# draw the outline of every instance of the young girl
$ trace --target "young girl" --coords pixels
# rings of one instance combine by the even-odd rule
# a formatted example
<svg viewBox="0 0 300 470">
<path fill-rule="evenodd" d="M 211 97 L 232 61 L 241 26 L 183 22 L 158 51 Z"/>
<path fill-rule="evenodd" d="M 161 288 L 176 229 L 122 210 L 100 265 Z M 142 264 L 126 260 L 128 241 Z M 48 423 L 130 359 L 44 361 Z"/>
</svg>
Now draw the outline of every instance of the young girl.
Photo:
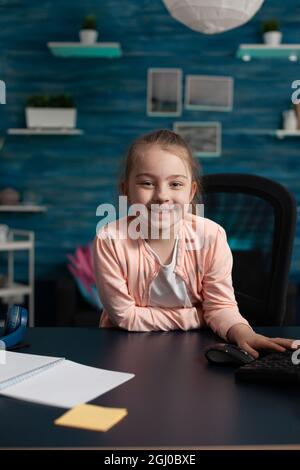
<svg viewBox="0 0 300 470">
<path fill-rule="evenodd" d="M 202 187 L 199 178 L 199 167 L 189 148 L 180 136 L 168 130 L 159 130 L 140 137 L 131 145 L 127 157 L 124 176 L 120 186 L 122 194 L 127 197 L 130 208 L 138 204 L 142 216 L 128 215 L 105 225 L 99 230 L 94 242 L 94 266 L 97 288 L 104 307 L 99 327 L 118 327 L 129 331 L 176 330 L 189 330 L 208 326 L 224 340 L 235 343 L 256 358 L 260 349 L 268 349 L 280 352 L 292 347 L 292 340 L 279 338 L 269 338 L 255 333 L 246 320 L 240 313 L 235 299 L 231 276 L 232 266 L 232 257 L 224 229 L 214 222 L 186 210 L 191 202 L 194 208 Z"/>
</svg>

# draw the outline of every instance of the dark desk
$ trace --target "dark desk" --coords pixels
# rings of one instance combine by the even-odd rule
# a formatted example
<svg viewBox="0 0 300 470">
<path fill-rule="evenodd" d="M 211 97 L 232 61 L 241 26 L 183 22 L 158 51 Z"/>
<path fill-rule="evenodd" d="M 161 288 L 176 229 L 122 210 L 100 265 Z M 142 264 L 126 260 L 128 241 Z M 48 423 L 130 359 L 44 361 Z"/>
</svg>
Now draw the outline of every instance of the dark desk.
<svg viewBox="0 0 300 470">
<path fill-rule="evenodd" d="M 34 328 L 27 331 L 27 339 L 32 345 L 23 352 L 65 357 L 92 366 L 137 374 L 135 378 L 96 399 L 93 403 L 106 406 L 124 407 L 128 408 L 128 416 L 108 432 L 102 433 L 54 426 L 53 422 L 65 410 L 20 401 L 0 396 L 0 410 L 1 420 L 0 447 L 107 447 L 178 447 L 276 445 L 300 444 L 300 387 L 278 388 L 267 386 L 234 382 L 233 368 L 209 366 L 203 355 L 204 347 L 217 340 L 210 331 L 154 333 L 131 333 L 115 330 L 69 328 Z M 273 336 L 300 338 L 300 328 L 285 328 L 257 329 Z"/>
</svg>

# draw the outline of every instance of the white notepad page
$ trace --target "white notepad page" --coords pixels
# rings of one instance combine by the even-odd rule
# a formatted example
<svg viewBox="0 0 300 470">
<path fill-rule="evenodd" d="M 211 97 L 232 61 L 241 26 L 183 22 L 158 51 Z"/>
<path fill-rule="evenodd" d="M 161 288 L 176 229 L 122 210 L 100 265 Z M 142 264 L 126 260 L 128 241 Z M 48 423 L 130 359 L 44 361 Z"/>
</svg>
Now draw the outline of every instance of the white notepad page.
<svg viewBox="0 0 300 470">
<path fill-rule="evenodd" d="M 5 362 L 0 364 L 0 390 L 1 390 L 14 383 L 23 380 L 28 377 L 48 368 L 56 365 L 56 364 L 65 360 L 65 358 L 54 357 L 50 356 L 45 356 L 30 354 L 18 353 L 9 351 L 5 351 Z"/>
<path fill-rule="evenodd" d="M 85 403 L 118 386 L 134 377 L 134 374 L 105 370 L 83 365 L 67 360 L 61 360 L 51 367 L 41 371 L 35 375 L 25 379 L 15 385 L 11 385 L 0 391 L 1 394 L 10 397 L 42 404 L 66 408 L 71 408 L 78 404 Z M 21 353 L 14 353 L 19 355 Z"/>
</svg>

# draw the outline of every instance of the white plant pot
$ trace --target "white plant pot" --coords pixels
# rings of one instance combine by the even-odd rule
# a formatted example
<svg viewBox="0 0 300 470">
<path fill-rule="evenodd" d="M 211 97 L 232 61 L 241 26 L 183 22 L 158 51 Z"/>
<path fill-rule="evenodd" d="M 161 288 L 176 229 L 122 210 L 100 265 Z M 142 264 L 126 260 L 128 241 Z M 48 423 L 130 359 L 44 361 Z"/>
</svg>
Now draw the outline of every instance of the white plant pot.
<svg viewBox="0 0 300 470">
<path fill-rule="evenodd" d="M 77 110 L 74 108 L 50 108 L 26 107 L 25 112 L 26 120 L 26 124 L 28 128 L 75 128 L 76 126 Z"/>
<path fill-rule="evenodd" d="M 80 41 L 84 44 L 92 44 L 96 43 L 98 36 L 98 31 L 90 29 L 83 29 L 79 31 L 79 33 Z"/>
<path fill-rule="evenodd" d="M 275 46 L 280 45 L 282 38 L 282 32 L 278 31 L 271 31 L 263 34 L 264 43 L 271 46 Z"/>
<path fill-rule="evenodd" d="M 283 112 L 283 127 L 284 129 L 289 131 L 293 131 L 297 130 L 298 124 L 298 122 L 296 114 L 294 110 L 292 109 L 293 110 L 288 110 Z"/>
</svg>

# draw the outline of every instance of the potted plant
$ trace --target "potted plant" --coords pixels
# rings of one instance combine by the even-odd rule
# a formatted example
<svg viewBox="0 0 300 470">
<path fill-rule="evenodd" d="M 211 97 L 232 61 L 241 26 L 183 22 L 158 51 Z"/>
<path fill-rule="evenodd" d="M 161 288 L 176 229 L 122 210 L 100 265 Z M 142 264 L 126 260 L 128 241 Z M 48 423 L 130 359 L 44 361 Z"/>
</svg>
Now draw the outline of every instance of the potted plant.
<svg viewBox="0 0 300 470">
<path fill-rule="evenodd" d="M 92 14 L 90 14 L 85 17 L 82 23 L 82 27 L 79 33 L 80 41 L 85 44 L 92 44 L 96 42 L 97 40 L 98 35 L 97 26 L 97 19 L 96 15 Z"/>
<path fill-rule="evenodd" d="M 282 38 L 282 34 L 280 30 L 280 25 L 278 21 L 279 20 L 273 19 L 271 20 L 265 21 L 262 26 L 262 28 L 264 43 L 273 46 L 279 45 L 281 42 Z"/>
<path fill-rule="evenodd" d="M 76 128 L 76 123 L 77 111 L 74 104 L 73 98 L 66 94 L 61 94 L 59 95 L 35 95 L 28 98 L 25 111 L 26 119 L 26 124 L 28 128 Z"/>
</svg>

